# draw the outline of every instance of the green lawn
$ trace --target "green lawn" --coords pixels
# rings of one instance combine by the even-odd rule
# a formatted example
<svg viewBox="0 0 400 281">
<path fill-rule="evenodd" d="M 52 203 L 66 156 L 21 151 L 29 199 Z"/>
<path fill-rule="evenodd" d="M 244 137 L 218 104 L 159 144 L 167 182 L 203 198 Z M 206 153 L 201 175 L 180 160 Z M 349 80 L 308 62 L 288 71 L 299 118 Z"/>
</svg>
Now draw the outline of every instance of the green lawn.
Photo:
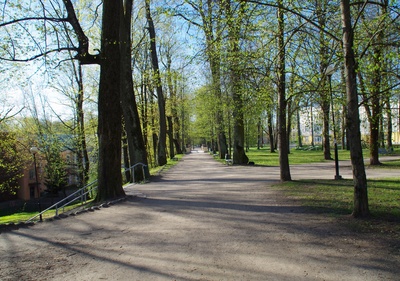
<svg viewBox="0 0 400 281">
<path fill-rule="evenodd" d="M 288 196 L 300 201 L 301 205 L 317 213 L 339 218 L 348 218 L 352 212 L 353 202 L 353 185 L 352 180 L 342 180 L 338 181 L 332 180 L 302 180 L 278 184 L 274 187 L 281 190 Z M 394 235 L 400 239 L 400 178 L 387 178 L 385 179 L 376 179 L 368 180 L 368 189 L 369 207 L 371 214 L 370 219 L 354 220 L 345 220 L 351 227 L 364 232 L 372 231 L 377 233 Z"/>
<path fill-rule="evenodd" d="M 267 166 L 279 166 L 279 152 L 277 151 L 273 153 L 270 152 L 269 147 L 265 147 L 260 149 L 254 148 L 250 148 L 245 154 L 249 157 L 249 161 L 253 161 L 256 165 Z M 305 149 L 303 150 L 299 150 L 292 148 L 289 155 L 289 164 L 299 164 L 314 163 L 318 162 L 333 161 L 331 160 L 324 160 L 323 152 L 321 149 L 315 150 L 309 150 Z M 350 160 L 350 151 L 338 149 L 338 160 Z M 364 150 L 364 154 L 367 158 L 369 152 L 368 150 Z M 332 149 L 331 153 L 331 157 L 334 158 L 334 152 Z"/>
<path fill-rule="evenodd" d="M 2 211 L 4 212 L 0 212 L 0 224 L 15 223 L 24 222 L 36 215 L 39 213 L 37 212 L 24 212 L 24 211 L 13 213 L 15 214 L 7 214 L 9 213 Z M 46 219 L 54 217 L 56 212 L 52 209 L 43 214 L 41 218 Z M 79 202 L 65 207 L 61 212 L 71 210 L 75 208 L 80 207 L 83 205 Z M 93 200 L 90 200 L 86 201 L 85 206 L 89 206 L 91 205 Z M 39 217 L 35 219 L 36 220 L 40 219 L 39 218 Z"/>
<path fill-rule="evenodd" d="M 294 181 L 277 185 L 276 188 L 283 190 L 286 195 L 299 200 L 302 205 L 316 212 L 330 216 L 337 217 L 349 216 L 352 212 L 353 204 L 353 184 L 352 180 L 344 180 L 338 181 L 333 180 L 314 180 Z M 369 206 L 371 214 L 371 218 L 362 220 L 348 220 L 351 226 L 363 231 L 372 231 L 380 233 L 389 233 L 400 237 L 400 177 L 398 178 L 374 179 L 368 180 L 368 188 Z M 259 149 L 253 148 L 246 152 L 250 161 L 254 161 L 256 165 L 267 166 L 279 166 L 279 153 L 270 153 L 268 148 Z M 290 164 L 301 164 L 330 161 L 323 159 L 323 150 L 300 150 L 292 149 L 289 158 Z M 381 166 L 369 166 L 368 168 L 400 169 L 400 160 L 385 161 Z M 350 155 L 349 151 L 339 149 L 339 160 L 350 160 Z M 369 150 L 363 150 L 364 157 L 369 158 Z M 332 150 L 332 158 L 334 154 Z"/>
</svg>

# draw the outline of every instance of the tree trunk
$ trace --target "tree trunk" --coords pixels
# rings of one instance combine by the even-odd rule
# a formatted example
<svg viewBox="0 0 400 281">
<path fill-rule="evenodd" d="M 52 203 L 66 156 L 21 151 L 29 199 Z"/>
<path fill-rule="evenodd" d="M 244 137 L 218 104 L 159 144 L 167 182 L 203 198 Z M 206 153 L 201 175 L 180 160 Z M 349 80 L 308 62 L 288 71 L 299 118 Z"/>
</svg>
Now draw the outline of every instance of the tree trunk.
<svg viewBox="0 0 400 281">
<path fill-rule="evenodd" d="M 261 145 L 262 139 L 262 132 L 261 121 L 258 121 L 257 126 L 258 131 L 257 140 L 257 149 L 259 150 L 261 148 L 262 144 Z"/>
<path fill-rule="evenodd" d="M 330 107 L 330 103 L 328 99 L 327 98 L 322 101 L 322 102 L 323 120 L 323 141 L 324 159 L 327 160 L 332 160 L 330 149 L 330 133 L 329 135 L 330 128 L 329 124 L 330 118 L 329 119 Z"/>
<path fill-rule="evenodd" d="M 124 0 L 124 14 L 121 23 L 121 92 L 121 104 L 124 117 L 129 153 L 130 165 L 141 163 L 147 166 L 148 165 L 146 148 L 144 142 L 136 100 L 133 88 L 132 67 L 131 63 L 132 59 L 131 54 L 131 21 L 133 0 Z M 147 174 L 143 174 L 143 169 L 142 165 L 137 165 L 133 171 L 133 178 L 134 182 L 139 182 L 149 178 L 148 169 L 144 169 Z"/>
<path fill-rule="evenodd" d="M 302 134 L 301 130 L 300 113 L 300 107 L 299 107 L 296 112 L 297 116 L 297 127 L 298 143 L 298 147 L 303 147 L 302 142 Z"/>
<path fill-rule="evenodd" d="M 87 148 L 85 126 L 84 113 L 83 106 L 84 96 L 82 74 L 82 67 L 79 63 L 77 72 L 78 86 L 78 97 L 76 103 L 77 118 L 78 138 L 79 163 L 78 166 L 80 173 L 80 181 L 82 186 L 87 185 L 89 180 L 89 174 L 90 164 L 88 152 Z"/>
<path fill-rule="evenodd" d="M 393 129 L 392 122 L 392 115 L 390 99 L 389 96 L 391 95 L 387 95 L 386 100 L 386 105 L 387 123 L 387 137 L 386 135 L 387 147 L 388 149 L 392 149 L 393 145 L 392 140 Z"/>
<path fill-rule="evenodd" d="M 273 153 L 275 152 L 275 142 L 273 133 L 272 120 L 272 112 L 270 111 L 268 111 L 267 118 L 268 127 L 268 131 L 270 146 L 270 152 Z"/>
<path fill-rule="evenodd" d="M 150 39 L 150 46 L 151 58 L 156 86 L 159 114 L 159 132 L 157 150 L 157 165 L 162 166 L 167 163 L 166 150 L 166 144 L 167 126 L 165 110 L 165 100 L 163 92 L 162 84 L 159 67 L 158 60 L 156 44 L 156 38 L 155 29 L 151 14 L 150 0 L 145 0 L 146 8 L 146 16 L 147 20 Z"/>
<path fill-rule="evenodd" d="M 283 2 L 282 0 L 278 0 L 278 30 L 279 34 L 278 41 L 278 65 L 277 69 L 278 79 L 278 126 L 279 148 L 280 172 L 280 177 L 281 181 L 291 181 L 290 168 L 289 164 L 288 149 L 288 145 L 286 125 L 286 114 L 287 110 L 286 89 L 285 85 L 286 81 L 285 74 L 286 76 L 285 67 L 285 55 L 284 32 L 284 17 Z"/>
<path fill-rule="evenodd" d="M 331 160 L 330 141 L 330 102 L 331 100 L 330 91 L 326 90 L 327 86 L 326 79 L 322 80 L 322 91 L 319 91 L 320 101 L 321 107 L 323 114 L 323 151 L 325 160 Z M 329 60 L 329 54 L 326 41 L 325 34 L 321 29 L 319 32 L 319 46 L 320 68 L 320 72 L 325 79 L 326 76 L 326 71 L 328 66 Z M 316 12 L 318 20 L 318 24 L 321 26 L 326 26 L 326 21 L 327 1 L 315 1 L 316 5 Z"/>
<path fill-rule="evenodd" d="M 122 140 L 122 149 L 123 159 L 124 169 L 125 181 L 128 182 L 132 182 L 130 167 L 129 155 L 128 148 L 128 143 L 126 133 L 126 131 L 123 123 L 122 133 L 123 131 Z"/>
<path fill-rule="evenodd" d="M 353 46 L 354 37 L 351 19 L 350 4 L 349 0 L 341 0 L 340 5 L 341 9 L 343 33 L 343 49 L 346 83 L 346 91 L 348 108 L 347 113 L 347 127 L 350 144 L 350 153 L 353 170 L 354 196 L 353 216 L 358 217 L 365 217 L 369 215 L 367 183 L 362 151 L 358 102 L 356 71 L 356 64 Z"/>
<path fill-rule="evenodd" d="M 126 196 L 122 186 L 121 163 L 121 131 L 120 82 L 120 62 L 121 62 L 119 38 L 120 26 L 120 22 L 122 14 L 122 0 L 103 0 L 102 32 L 101 45 L 102 62 L 100 65 L 100 79 L 98 103 L 98 127 L 99 149 L 98 180 L 98 192 L 96 201 L 102 201 L 117 197 Z"/>
<path fill-rule="evenodd" d="M 229 62 L 229 71 L 231 87 L 231 90 L 233 105 L 233 164 L 247 164 L 249 160 L 245 152 L 245 131 L 244 126 L 243 101 L 241 91 L 241 78 L 239 66 L 240 53 L 239 48 L 240 27 L 242 15 L 244 11 L 244 3 L 241 1 L 237 17 L 233 16 L 230 0 L 226 0 L 225 3 L 225 10 L 228 21 L 227 25 L 228 27 L 228 38 L 229 46 L 228 50 Z"/>
<path fill-rule="evenodd" d="M 168 128 L 169 146 L 169 155 L 170 159 L 174 158 L 175 157 L 174 146 L 174 141 L 173 134 L 174 136 L 173 127 L 172 116 L 168 116 L 167 118 Z"/>
</svg>

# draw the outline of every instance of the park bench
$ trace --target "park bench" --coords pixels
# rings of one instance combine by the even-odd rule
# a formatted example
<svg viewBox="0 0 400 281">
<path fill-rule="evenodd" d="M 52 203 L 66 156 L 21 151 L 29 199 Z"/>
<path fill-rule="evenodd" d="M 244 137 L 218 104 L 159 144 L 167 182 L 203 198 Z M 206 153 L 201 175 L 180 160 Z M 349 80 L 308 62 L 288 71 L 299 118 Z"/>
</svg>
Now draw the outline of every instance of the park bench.
<svg viewBox="0 0 400 281">
<path fill-rule="evenodd" d="M 226 154 L 225 157 L 225 161 L 227 165 L 233 165 L 233 158 L 232 160 L 229 154 Z"/>
<path fill-rule="evenodd" d="M 378 153 L 381 154 L 385 155 L 388 154 L 392 154 L 393 152 L 393 148 L 389 148 L 388 150 L 384 148 L 378 148 Z"/>
</svg>

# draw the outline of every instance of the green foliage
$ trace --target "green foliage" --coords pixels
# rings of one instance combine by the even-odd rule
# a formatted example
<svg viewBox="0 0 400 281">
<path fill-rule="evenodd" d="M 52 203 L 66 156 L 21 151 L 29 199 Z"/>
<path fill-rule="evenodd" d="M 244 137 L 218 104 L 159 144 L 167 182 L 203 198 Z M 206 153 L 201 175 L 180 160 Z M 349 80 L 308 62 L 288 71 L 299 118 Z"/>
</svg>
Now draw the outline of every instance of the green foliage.
<svg viewBox="0 0 400 281">
<path fill-rule="evenodd" d="M 14 193 L 18 187 L 18 179 L 21 178 L 24 165 L 23 158 L 17 148 L 17 142 L 16 137 L 14 134 L 6 132 L 0 132 L 0 193 L 16 194 Z"/>
<path fill-rule="evenodd" d="M 51 137 L 48 139 L 43 144 L 45 155 L 46 163 L 44 171 L 46 175 L 45 184 L 49 192 L 55 194 L 64 189 L 67 185 L 67 178 L 66 163 L 62 157 L 61 153 L 63 148 L 62 145 L 57 137 Z"/>
</svg>

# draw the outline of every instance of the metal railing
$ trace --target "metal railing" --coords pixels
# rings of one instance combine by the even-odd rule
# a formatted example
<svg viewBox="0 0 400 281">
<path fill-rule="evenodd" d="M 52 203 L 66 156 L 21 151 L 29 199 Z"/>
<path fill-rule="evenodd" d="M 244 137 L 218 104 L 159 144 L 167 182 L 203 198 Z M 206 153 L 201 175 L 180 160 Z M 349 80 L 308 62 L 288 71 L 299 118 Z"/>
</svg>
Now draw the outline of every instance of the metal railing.
<svg viewBox="0 0 400 281">
<path fill-rule="evenodd" d="M 82 205 L 86 203 L 88 199 L 88 194 L 93 192 L 98 189 L 97 188 L 97 180 L 92 182 L 73 193 L 61 200 L 54 204 L 48 208 L 27 220 L 26 222 L 31 222 L 37 218 L 38 217 L 40 217 L 45 213 L 51 210 L 55 210 L 55 216 L 58 216 L 61 209 L 63 213 L 64 211 L 66 206 L 67 206 L 76 201 L 80 200 L 81 204 Z"/>
<path fill-rule="evenodd" d="M 59 215 L 61 208 L 64 213 L 65 207 L 76 201 L 80 200 L 82 205 L 86 203 L 88 194 L 94 192 L 98 188 L 97 184 L 97 180 L 92 182 L 73 193 L 44 210 L 27 220 L 26 222 L 31 222 L 37 218 L 42 216 L 45 213 L 51 210 L 55 210 L 55 216 Z M 149 176 L 148 167 L 146 164 L 139 162 L 124 170 L 124 172 L 129 170 L 131 173 L 131 178 L 134 179 L 134 168 L 137 166 L 142 165 L 143 179 L 147 180 Z"/>
<path fill-rule="evenodd" d="M 141 165 L 142 167 L 143 179 L 145 180 L 149 178 L 149 174 L 148 167 L 146 164 L 140 162 L 138 163 L 137 163 L 128 168 L 127 168 L 123 171 L 125 172 L 129 170 L 131 175 L 130 175 L 132 183 L 134 180 L 134 168 L 137 166 Z"/>
</svg>

